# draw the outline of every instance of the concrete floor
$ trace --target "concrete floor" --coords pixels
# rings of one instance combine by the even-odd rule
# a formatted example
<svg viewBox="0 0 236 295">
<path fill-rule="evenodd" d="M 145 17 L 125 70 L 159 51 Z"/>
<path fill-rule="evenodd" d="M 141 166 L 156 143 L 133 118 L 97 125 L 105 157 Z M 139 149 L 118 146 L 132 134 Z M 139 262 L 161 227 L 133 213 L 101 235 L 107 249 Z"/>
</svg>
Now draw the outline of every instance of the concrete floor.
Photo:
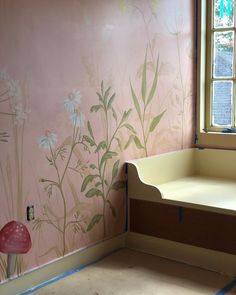
<svg viewBox="0 0 236 295">
<path fill-rule="evenodd" d="M 126 249 L 116 252 L 91 266 L 49 285 L 34 292 L 33 295 L 128 295 L 175 295 L 216 294 L 220 290 L 231 282 L 232 278 L 208 271 L 175 262 L 165 259 L 142 253 Z M 236 287 L 230 291 L 222 294 L 236 294 Z"/>
</svg>

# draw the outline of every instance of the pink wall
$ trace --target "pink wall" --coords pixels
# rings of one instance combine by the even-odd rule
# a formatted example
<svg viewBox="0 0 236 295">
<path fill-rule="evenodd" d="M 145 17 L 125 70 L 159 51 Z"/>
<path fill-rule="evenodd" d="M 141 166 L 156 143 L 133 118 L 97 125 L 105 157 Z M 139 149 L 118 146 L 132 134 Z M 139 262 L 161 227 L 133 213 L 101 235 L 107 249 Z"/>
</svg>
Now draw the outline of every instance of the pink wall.
<svg viewBox="0 0 236 295">
<path fill-rule="evenodd" d="M 31 233 L 32 247 L 28 253 L 18 256 L 16 274 L 32 269 L 82 247 L 123 232 L 125 221 L 125 197 L 123 177 L 121 169 L 125 160 L 191 147 L 193 135 L 193 121 L 194 9 L 192 0 L 137 0 L 94 1 L 74 0 L 31 1 L 27 0 L 0 0 L 0 150 L 0 200 L 1 204 L 0 229 L 11 220 L 22 221 Z M 0 281 L 6 280 L 6 254 L 0 253 Z M 26 205 L 35 205 L 35 220 L 27 223 L 25 214 Z"/>
</svg>

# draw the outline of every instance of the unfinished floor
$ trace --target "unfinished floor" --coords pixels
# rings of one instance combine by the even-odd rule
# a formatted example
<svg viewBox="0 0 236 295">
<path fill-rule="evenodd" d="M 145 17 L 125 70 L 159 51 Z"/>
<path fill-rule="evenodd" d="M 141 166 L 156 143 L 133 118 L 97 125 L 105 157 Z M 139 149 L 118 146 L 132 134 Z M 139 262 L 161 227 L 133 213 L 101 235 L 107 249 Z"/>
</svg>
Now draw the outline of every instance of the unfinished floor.
<svg viewBox="0 0 236 295">
<path fill-rule="evenodd" d="M 36 295 L 92 295 L 158 295 L 169 295 L 219 294 L 236 294 L 236 287 L 230 287 L 228 291 L 224 286 L 229 286 L 229 283 L 232 282 L 232 278 L 212 272 L 190 266 L 165 259 L 126 249 L 122 249 L 106 257 L 100 261 L 84 269 L 37 290 L 31 294 Z"/>
</svg>

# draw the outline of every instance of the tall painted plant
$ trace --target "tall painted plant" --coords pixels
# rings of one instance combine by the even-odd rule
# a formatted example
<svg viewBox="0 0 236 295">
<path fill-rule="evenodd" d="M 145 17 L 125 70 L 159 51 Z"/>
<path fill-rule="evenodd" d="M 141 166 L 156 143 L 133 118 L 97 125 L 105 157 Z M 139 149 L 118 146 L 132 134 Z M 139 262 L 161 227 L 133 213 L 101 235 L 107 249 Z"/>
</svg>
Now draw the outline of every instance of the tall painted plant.
<svg viewBox="0 0 236 295">
<path fill-rule="evenodd" d="M 40 181 L 45 184 L 44 189 L 50 199 L 54 194 L 56 198 L 58 195 L 61 200 L 63 211 L 62 217 L 56 217 L 50 213 L 50 212 L 45 206 L 43 214 L 45 218 L 39 218 L 34 221 L 34 229 L 40 228 L 43 223 L 49 224 L 51 226 L 60 234 L 62 241 L 62 249 L 58 255 L 65 255 L 67 251 L 67 244 L 66 233 L 70 226 L 72 225 L 83 232 L 83 221 L 80 217 L 78 211 L 74 216 L 75 221 L 69 220 L 68 216 L 67 199 L 65 189 L 66 178 L 69 170 L 81 174 L 83 169 L 83 164 L 79 159 L 75 165 L 75 159 L 72 157 L 77 146 L 81 146 L 85 149 L 87 149 L 87 145 L 85 140 L 80 131 L 80 128 L 83 127 L 85 118 L 83 114 L 79 109 L 81 100 L 80 92 L 76 90 L 69 95 L 69 98 L 64 101 L 65 110 L 69 113 L 69 117 L 72 125 L 72 135 L 66 138 L 60 145 L 56 146 L 58 140 L 56 134 L 48 130 L 44 133 L 46 134 L 39 139 L 39 145 L 43 150 L 47 151 L 46 159 L 47 159 L 49 165 L 53 167 L 56 177 L 52 179 L 42 178 Z M 68 176 L 68 178 L 69 186 L 71 182 Z"/>
<path fill-rule="evenodd" d="M 9 221 L 13 219 L 20 221 L 24 220 L 24 214 L 25 210 L 24 205 L 25 198 L 24 185 L 24 147 L 25 125 L 28 112 L 26 110 L 25 90 L 20 83 L 9 76 L 6 71 L 0 69 L 0 116 L 3 117 L 10 122 L 9 126 L 12 126 L 6 131 L 0 130 L 0 145 L 9 143 L 9 153 L 7 149 L 7 157 L 3 152 L 0 161 L 0 184 L 6 204 L 6 209 L 1 213 L 5 220 L 5 222 Z M 0 254 L 0 278 L 6 278 L 6 262 Z M 17 274 L 22 269 L 24 269 L 23 260 L 22 258 L 18 258 L 16 264 Z"/>
<path fill-rule="evenodd" d="M 104 84 L 102 81 L 100 92 L 96 92 L 99 100 L 98 104 L 92 106 L 90 110 L 91 113 L 101 113 L 105 121 L 105 134 L 103 139 L 99 140 L 95 137 L 92 124 L 88 121 L 87 123 L 88 135 L 84 135 L 84 139 L 90 146 L 90 151 L 96 155 L 96 161 L 90 164 L 91 173 L 85 177 L 81 188 L 81 192 L 84 192 L 87 198 L 92 198 L 97 197 L 101 199 L 102 203 L 102 211 L 94 215 L 87 227 L 87 231 L 90 231 L 94 226 L 100 222 L 103 222 L 103 226 L 104 238 L 107 234 L 106 214 L 107 210 L 111 210 L 113 216 L 116 217 L 117 213 L 115 207 L 113 206 L 111 197 L 113 192 L 124 188 L 125 184 L 125 180 L 118 180 L 117 178 L 120 166 L 119 153 L 117 153 L 130 144 L 129 140 L 123 148 L 121 139 L 119 134 L 122 128 L 126 128 L 130 132 L 136 133 L 132 126 L 128 122 L 128 120 L 131 110 L 125 111 L 120 117 L 113 106 L 116 93 L 111 93 L 111 87 L 104 89 Z"/>
<path fill-rule="evenodd" d="M 131 93 L 134 106 L 137 113 L 138 117 L 141 127 L 141 134 L 132 135 L 137 148 L 143 150 L 146 156 L 148 156 L 148 144 L 149 138 L 151 133 L 155 131 L 163 116 L 165 112 L 165 110 L 158 114 L 151 116 L 151 120 L 147 115 L 151 107 L 151 103 L 157 94 L 157 89 L 159 70 L 159 55 L 154 66 L 154 75 L 151 83 L 149 83 L 148 68 L 150 64 L 147 60 L 147 53 L 146 51 L 142 72 L 141 85 L 140 89 L 140 93 L 141 94 L 137 95 L 130 80 Z"/>
</svg>

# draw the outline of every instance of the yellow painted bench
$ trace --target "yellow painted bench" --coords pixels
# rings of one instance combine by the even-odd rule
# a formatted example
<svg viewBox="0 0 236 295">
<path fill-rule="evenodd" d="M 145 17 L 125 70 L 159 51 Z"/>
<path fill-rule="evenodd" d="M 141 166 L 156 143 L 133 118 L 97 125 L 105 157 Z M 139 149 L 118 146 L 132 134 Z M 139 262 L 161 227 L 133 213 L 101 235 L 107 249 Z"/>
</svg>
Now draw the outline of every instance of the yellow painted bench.
<svg viewBox="0 0 236 295">
<path fill-rule="evenodd" d="M 149 201 L 160 202 L 184 207 L 216 212 L 232 215 L 236 215 L 236 151 L 209 149 L 201 149 L 193 148 L 135 160 L 127 161 L 128 171 L 128 197 L 132 199 L 139 199 Z"/>
</svg>

